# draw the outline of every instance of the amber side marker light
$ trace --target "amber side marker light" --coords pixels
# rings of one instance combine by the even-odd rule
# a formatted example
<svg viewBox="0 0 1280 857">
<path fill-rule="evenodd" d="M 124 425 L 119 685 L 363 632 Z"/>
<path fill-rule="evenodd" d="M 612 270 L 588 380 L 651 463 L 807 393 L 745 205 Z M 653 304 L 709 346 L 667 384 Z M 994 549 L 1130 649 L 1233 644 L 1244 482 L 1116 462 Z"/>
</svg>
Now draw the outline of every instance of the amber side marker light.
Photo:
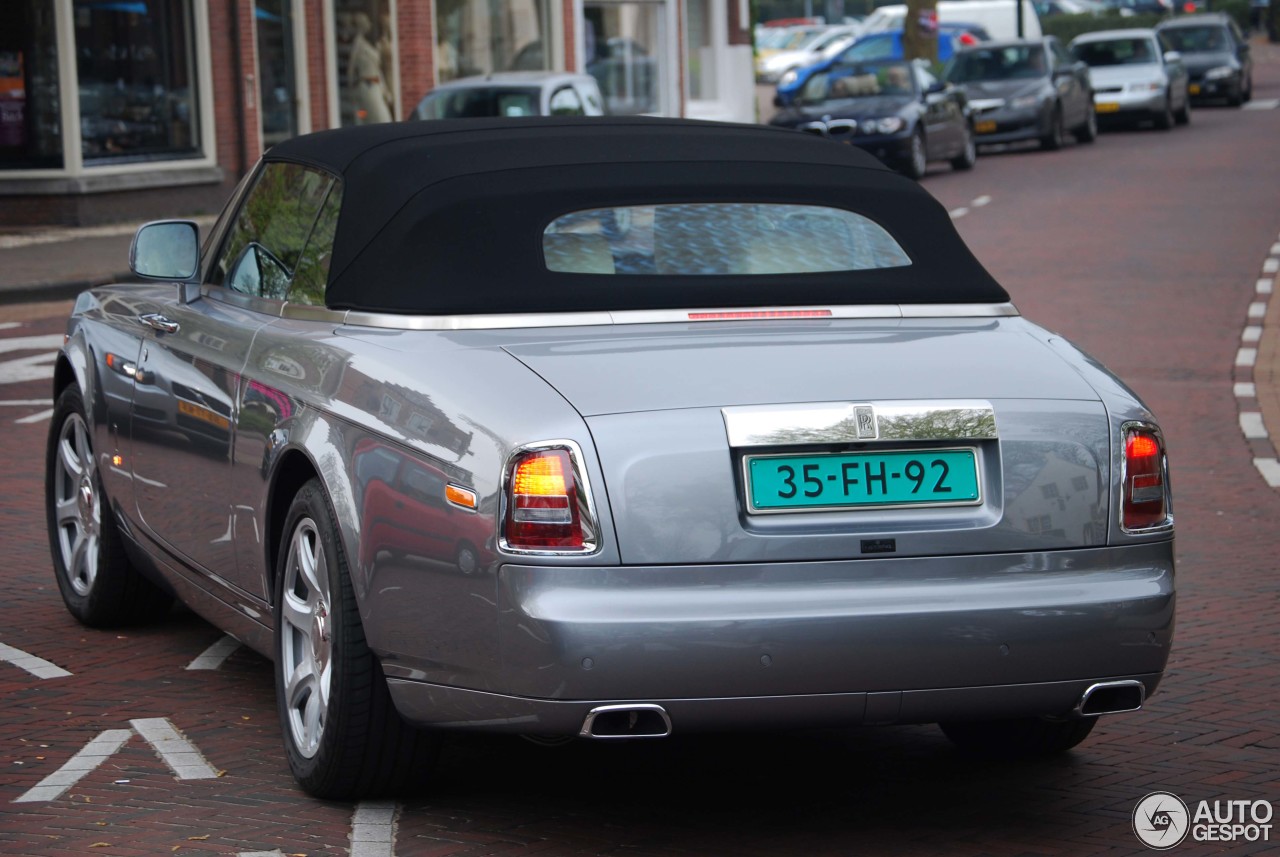
<svg viewBox="0 0 1280 857">
<path fill-rule="evenodd" d="M 1137 428 L 1128 428 L 1125 433 L 1125 474 L 1122 503 L 1122 526 L 1131 531 L 1158 527 L 1166 523 L 1168 518 L 1165 484 L 1165 469 L 1164 454 L 1158 435 L 1153 431 Z"/>
<path fill-rule="evenodd" d="M 457 506 L 474 511 L 477 507 L 477 496 L 475 492 L 457 485 L 451 484 L 445 485 L 445 496 L 447 501 Z"/>
<path fill-rule="evenodd" d="M 563 449 L 547 449 L 523 453 L 513 461 L 509 478 L 508 511 L 504 529 L 507 546 L 516 549 L 538 549 L 571 550 L 585 548 L 579 509 L 578 490 L 569 453 Z"/>
</svg>

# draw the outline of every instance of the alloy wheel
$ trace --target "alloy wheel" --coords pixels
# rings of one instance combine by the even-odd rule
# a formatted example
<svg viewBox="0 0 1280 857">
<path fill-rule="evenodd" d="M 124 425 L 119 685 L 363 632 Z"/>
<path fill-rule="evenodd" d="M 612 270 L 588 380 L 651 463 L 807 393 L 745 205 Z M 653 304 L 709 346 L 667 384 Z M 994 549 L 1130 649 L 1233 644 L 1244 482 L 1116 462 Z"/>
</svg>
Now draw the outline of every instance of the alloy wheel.
<svg viewBox="0 0 1280 857">
<path fill-rule="evenodd" d="M 306 758 L 312 758 L 318 751 L 327 721 L 333 669 L 333 624 L 328 562 L 315 522 L 309 516 L 299 519 L 292 533 L 283 580 L 279 668 L 282 675 L 289 729 L 296 750 Z"/>
<path fill-rule="evenodd" d="M 58 546 L 62 562 L 73 590 L 81 598 L 90 594 L 98 574 L 99 542 L 101 535 L 101 499 L 97 488 L 95 462 L 85 421 L 78 413 L 71 413 L 64 422 L 58 437 L 54 467 L 54 499 Z"/>
</svg>

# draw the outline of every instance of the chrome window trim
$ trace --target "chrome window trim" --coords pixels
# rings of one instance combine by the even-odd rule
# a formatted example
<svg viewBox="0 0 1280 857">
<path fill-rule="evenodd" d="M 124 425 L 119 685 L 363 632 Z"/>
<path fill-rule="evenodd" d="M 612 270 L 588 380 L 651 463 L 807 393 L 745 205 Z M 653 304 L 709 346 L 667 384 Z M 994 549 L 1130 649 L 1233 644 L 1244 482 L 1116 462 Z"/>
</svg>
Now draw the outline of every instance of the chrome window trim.
<svg viewBox="0 0 1280 857">
<path fill-rule="evenodd" d="M 978 400 L 933 400 L 917 402 L 905 401 L 839 402 L 727 407 L 721 409 L 729 445 L 733 448 L 771 447 L 835 443 L 897 443 L 911 441 L 997 440 L 998 432 L 993 407 L 989 402 Z M 939 422 L 950 422 L 951 426 L 939 427 Z"/>
<path fill-rule="evenodd" d="M 578 443 L 569 439 L 553 439 L 519 445 L 509 452 L 504 462 L 501 483 L 498 521 L 497 546 L 501 553 L 514 556 L 568 557 L 587 557 L 599 554 L 603 548 L 598 515 L 585 464 L 585 459 Z M 516 458 L 524 453 L 544 451 L 555 449 L 563 450 L 568 453 L 573 471 L 573 476 L 580 493 L 579 502 L 579 512 L 583 535 L 583 549 L 571 550 L 513 548 L 505 537 L 506 521 L 509 510 L 512 468 Z"/>
<path fill-rule="evenodd" d="M 783 313 L 797 311 L 826 311 L 831 315 L 797 320 L 812 321 L 850 319 L 951 318 L 988 318 L 1017 317 L 1021 315 L 1013 303 L 981 304 L 882 304 L 870 305 L 737 307 L 555 313 L 428 315 L 377 313 L 352 310 L 334 310 L 306 304 L 258 298 L 280 306 L 278 310 L 259 309 L 282 318 L 394 330 L 452 330 L 531 329 L 552 327 L 679 323 L 690 324 L 755 321 L 749 318 L 691 319 L 690 314 Z M 204 286 L 203 295 L 220 298 L 214 289 L 224 293 L 231 291 L 219 286 Z M 252 297 L 233 292 L 240 299 Z"/>
<path fill-rule="evenodd" d="M 1134 536 L 1172 532 L 1174 525 L 1174 518 L 1169 480 L 1169 471 L 1167 459 L 1167 451 L 1163 434 L 1159 426 L 1152 422 L 1144 420 L 1129 420 L 1122 423 L 1120 432 L 1119 464 L 1120 478 L 1117 508 L 1117 522 L 1122 534 Z M 1125 526 L 1124 515 L 1124 500 L 1128 474 L 1126 446 L 1126 435 L 1132 428 L 1150 432 L 1155 435 L 1160 446 L 1160 462 L 1164 495 L 1165 518 L 1162 523 L 1143 528 L 1129 528 Z"/>
</svg>

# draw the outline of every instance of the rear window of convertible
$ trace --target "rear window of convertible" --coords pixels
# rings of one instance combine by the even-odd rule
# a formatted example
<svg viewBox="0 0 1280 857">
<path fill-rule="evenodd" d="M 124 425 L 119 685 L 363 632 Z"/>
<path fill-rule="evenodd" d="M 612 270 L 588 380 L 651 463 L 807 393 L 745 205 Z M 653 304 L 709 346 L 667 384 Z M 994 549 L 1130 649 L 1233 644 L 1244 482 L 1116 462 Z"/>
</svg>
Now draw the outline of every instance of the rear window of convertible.
<svg viewBox="0 0 1280 857">
<path fill-rule="evenodd" d="M 912 260 L 884 228 L 864 216 L 845 210 L 819 206 L 770 203 L 682 203 L 612 207 L 577 211 L 558 217 L 543 230 L 542 247 L 546 268 L 558 273 L 679 276 L 774 275 L 868 270 L 909 266 Z"/>
</svg>

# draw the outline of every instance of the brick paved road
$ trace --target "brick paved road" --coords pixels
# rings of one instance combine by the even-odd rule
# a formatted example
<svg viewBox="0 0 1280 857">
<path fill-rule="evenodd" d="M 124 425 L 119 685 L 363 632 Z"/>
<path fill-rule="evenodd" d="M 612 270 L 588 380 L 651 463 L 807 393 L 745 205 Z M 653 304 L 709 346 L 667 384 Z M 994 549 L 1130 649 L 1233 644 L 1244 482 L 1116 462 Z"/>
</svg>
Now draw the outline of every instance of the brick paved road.
<svg viewBox="0 0 1280 857">
<path fill-rule="evenodd" d="M 1179 533 L 1179 628 L 1166 684 L 1142 713 L 1107 719 L 1077 752 L 1048 762 L 977 762 L 957 752 L 930 726 L 543 748 L 516 740 L 468 737 L 447 745 L 433 790 L 400 801 L 395 849 L 397 855 L 618 854 L 649 855 L 1048 854 L 1131 854 L 1143 851 L 1128 828 L 1131 808 L 1146 793 L 1165 788 L 1187 799 L 1280 799 L 1280 634 L 1277 630 L 1280 497 L 1261 480 L 1237 424 L 1233 363 L 1262 260 L 1280 231 L 1280 111 L 1244 111 L 1198 110 L 1190 129 L 1109 134 L 1092 147 L 991 156 L 970 174 L 936 173 L 925 184 L 950 207 L 970 209 L 958 221 L 967 239 L 1028 314 L 1078 341 L 1129 379 L 1162 417 L 1173 457 Z M 0 400 L 35 403 L 0 407 L 0 527 L 5 555 L 0 640 L 73 673 L 45 680 L 0 662 L 0 853 L 26 855 L 124 855 L 280 853 L 316 855 L 349 853 L 353 807 L 310 800 L 295 790 L 282 758 L 268 667 L 258 656 L 237 649 L 216 671 L 184 669 L 222 635 L 184 611 L 156 627 L 113 633 L 82 630 L 62 610 L 50 573 L 40 503 L 44 422 L 14 422 L 43 410 L 44 382 L 0 383 Z M 12 803 L 105 730 L 125 729 L 137 718 L 168 718 L 223 776 L 180 781 L 139 735 L 53 802 Z M 62 310 L 2 310 L 0 337 L 56 335 Z M 1199 846 L 1187 842 L 1174 853 L 1265 854 L 1270 843 Z M 1274 64 L 1258 80 L 1258 98 L 1280 98 L 1280 77 Z"/>
</svg>

